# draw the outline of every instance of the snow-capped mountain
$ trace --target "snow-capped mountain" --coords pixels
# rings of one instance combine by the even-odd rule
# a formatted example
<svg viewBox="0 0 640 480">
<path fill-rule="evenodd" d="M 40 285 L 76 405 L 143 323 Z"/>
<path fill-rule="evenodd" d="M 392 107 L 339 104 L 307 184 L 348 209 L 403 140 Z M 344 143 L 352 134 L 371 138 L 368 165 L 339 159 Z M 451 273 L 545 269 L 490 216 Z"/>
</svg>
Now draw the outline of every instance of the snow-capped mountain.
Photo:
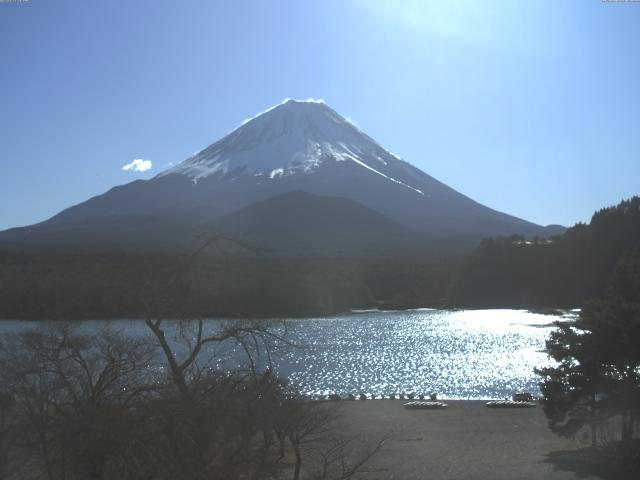
<svg viewBox="0 0 640 480">
<path fill-rule="evenodd" d="M 351 247 L 360 230 L 364 241 L 371 240 L 372 232 L 394 228 L 415 245 L 415 235 L 421 235 L 423 246 L 462 243 L 471 246 L 483 236 L 501 234 L 547 235 L 560 232 L 562 228 L 545 228 L 488 208 L 450 188 L 388 151 L 323 102 L 287 100 L 245 122 L 229 134 L 193 156 L 147 181 L 137 181 L 118 187 L 62 212 L 43 223 L 0 233 L 0 243 L 51 245 L 88 245 L 121 249 L 136 246 L 170 248 L 186 248 L 195 229 L 224 229 L 232 225 L 234 233 L 251 238 L 269 238 L 271 244 L 277 247 L 279 234 L 284 235 L 281 222 L 264 221 L 265 216 L 297 219 L 323 211 L 318 221 L 329 218 L 328 210 L 338 216 L 357 211 L 369 220 L 367 225 L 347 233 L 357 222 L 329 222 L 325 234 L 333 240 L 345 236 L 351 238 Z M 287 199 L 261 204 L 260 208 L 248 208 L 275 197 Z M 353 206 L 353 201 L 372 213 L 367 215 Z M 286 195 L 297 191 L 314 196 Z M 395 237 L 393 250 L 401 244 Z M 295 215 L 289 215 L 290 208 L 297 208 Z M 350 203 L 341 206 L 338 198 Z M 319 207 L 325 197 L 332 197 Z M 233 216 L 240 215 L 242 223 Z"/>
<path fill-rule="evenodd" d="M 397 156 L 386 150 L 323 102 L 314 100 L 298 101 L 289 99 L 252 118 L 228 135 L 195 155 L 172 168 L 163 172 L 159 176 L 178 174 L 186 175 L 195 182 L 216 174 L 226 176 L 248 175 L 271 179 L 302 174 L 314 174 L 326 161 L 351 162 L 371 172 L 423 195 L 420 190 L 393 177 L 399 173 L 411 179 L 412 173 Z"/>
</svg>

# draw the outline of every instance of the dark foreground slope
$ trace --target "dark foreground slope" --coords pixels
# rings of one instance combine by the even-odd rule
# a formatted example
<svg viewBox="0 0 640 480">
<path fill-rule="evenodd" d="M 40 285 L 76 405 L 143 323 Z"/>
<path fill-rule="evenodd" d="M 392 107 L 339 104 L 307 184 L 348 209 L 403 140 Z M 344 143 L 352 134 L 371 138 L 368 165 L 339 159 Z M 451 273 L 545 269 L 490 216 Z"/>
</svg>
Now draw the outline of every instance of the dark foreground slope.
<svg viewBox="0 0 640 480">
<path fill-rule="evenodd" d="M 211 230 L 232 238 L 245 240 L 250 246 L 277 256 L 299 256 L 312 257 L 335 256 L 344 257 L 373 255 L 377 254 L 402 256 L 414 254 L 424 249 L 425 237 L 354 201 L 338 197 L 326 197 L 300 192 L 292 192 L 273 197 L 241 209 L 214 222 Z"/>
<path fill-rule="evenodd" d="M 6 231 L 0 234 L 0 247 L 10 250 L 41 252 L 70 252 L 125 254 L 152 252 L 156 254 L 187 255 L 197 248 L 199 240 L 207 237 L 222 236 L 235 240 L 251 251 L 260 250 L 261 254 L 283 256 L 332 257 L 346 257 L 378 254 L 406 256 L 433 246 L 425 235 L 401 225 L 378 212 L 346 198 L 322 196 L 296 191 L 274 196 L 220 216 L 214 215 L 215 209 L 210 209 L 208 217 L 203 211 L 199 217 L 177 215 L 166 218 L 158 215 L 132 214 L 106 219 L 101 217 L 75 221 L 45 222 L 39 225 Z M 245 255 L 242 249 L 235 249 L 233 254 Z"/>
</svg>

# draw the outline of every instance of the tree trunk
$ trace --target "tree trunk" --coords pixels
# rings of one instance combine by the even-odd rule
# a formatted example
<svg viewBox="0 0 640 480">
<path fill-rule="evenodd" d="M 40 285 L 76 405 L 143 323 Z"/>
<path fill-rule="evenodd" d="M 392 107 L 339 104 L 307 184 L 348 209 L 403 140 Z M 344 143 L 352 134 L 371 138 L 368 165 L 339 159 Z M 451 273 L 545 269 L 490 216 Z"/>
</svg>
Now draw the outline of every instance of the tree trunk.
<svg viewBox="0 0 640 480">
<path fill-rule="evenodd" d="M 188 388 L 183 371 L 178 364 L 166 338 L 163 330 L 159 327 L 159 323 L 155 324 L 149 319 L 145 319 L 145 323 L 156 337 L 164 354 L 171 371 L 172 377 L 180 393 L 183 398 L 188 398 Z"/>
<path fill-rule="evenodd" d="M 278 434 L 279 450 L 279 456 L 278 460 L 280 460 L 284 458 L 285 454 L 285 437 L 283 436 L 279 436 Z"/>
<path fill-rule="evenodd" d="M 626 408 L 623 412 L 622 417 L 621 440 L 623 445 L 626 446 L 630 444 L 631 438 L 631 432 L 630 417 L 629 412 Z"/>
<path fill-rule="evenodd" d="M 590 424 L 591 432 L 591 446 L 595 448 L 597 445 L 597 421 L 596 402 L 596 398 L 595 393 L 592 393 L 591 402 L 591 420 Z"/>
<path fill-rule="evenodd" d="M 47 438 L 45 432 L 40 432 L 39 435 L 41 450 L 44 462 L 48 480 L 54 480 L 54 473 L 52 467 Z"/>
<path fill-rule="evenodd" d="M 294 445 L 295 456 L 296 460 L 294 472 L 293 480 L 299 480 L 300 473 L 302 460 L 301 452 L 300 451 L 299 446 L 296 442 Z"/>
</svg>

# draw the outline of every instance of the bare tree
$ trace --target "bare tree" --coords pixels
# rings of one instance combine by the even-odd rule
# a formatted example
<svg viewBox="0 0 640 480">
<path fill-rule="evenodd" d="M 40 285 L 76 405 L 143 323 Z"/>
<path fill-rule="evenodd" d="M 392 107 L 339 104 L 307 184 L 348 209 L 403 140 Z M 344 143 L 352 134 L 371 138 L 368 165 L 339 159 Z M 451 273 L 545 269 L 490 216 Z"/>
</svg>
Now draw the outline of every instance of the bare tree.
<svg viewBox="0 0 640 480">
<path fill-rule="evenodd" d="M 382 438 L 376 441 L 373 445 L 369 445 L 357 436 L 351 436 L 339 435 L 326 444 L 325 448 L 318 452 L 319 464 L 318 470 L 311 475 L 314 480 L 346 480 L 361 472 L 366 463 L 374 457 L 384 445 L 386 438 Z"/>
<path fill-rule="evenodd" d="M 141 373 L 149 362 L 150 350 L 146 343 L 118 334 L 105 327 L 96 337 L 82 334 L 77 327 L 69 324 L 59 324 L 54 326 L 5 336 L 0 343 L 0 368 L 5 396 L 10 395 L 12 400 L 12 421 L 21 426 L 13 440 L 15 454 L 29 459 L 27 469 L 31 474 L 44 476 L 48 479 L 81 478 L 102 478 L 108 466 L 126 444 L 129 437 L 122 429 L 127 426 L 126 418 L 130 407 L 144 389 L 140 386 Z"/>
</svg>

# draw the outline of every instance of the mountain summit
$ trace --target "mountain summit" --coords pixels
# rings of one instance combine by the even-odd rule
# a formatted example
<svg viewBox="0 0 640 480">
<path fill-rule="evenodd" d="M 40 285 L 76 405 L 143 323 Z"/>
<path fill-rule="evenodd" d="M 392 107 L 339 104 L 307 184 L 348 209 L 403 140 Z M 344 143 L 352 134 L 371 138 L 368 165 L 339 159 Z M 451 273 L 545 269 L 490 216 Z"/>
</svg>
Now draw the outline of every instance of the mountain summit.
<svg viewBox="0 0 640 480">
<path fill-rule="evenodd" d="M 250 241 L 268 238 L 270 247 L 281 253 L 305 254 L 305 245 L 293 246 L 289 228 L 284 229 L 282 221 L 267 221 L 277 217 L 295 220 L 321 212 L 319 222 L 334 216 L 357 215 L 367 219 L 367 225 L 354 221 L 328 222 L 325 231 L 320 224 L 314 230 L 314 256 L 318 253 L 325 237 L 329 255 L 361 250 L 361 246 L 374 244 L 383 251 L 382 243 L 395 253 L 403 253 L 403 237 L 411 246 L 450 248 L 455 245 L 471 248 L 481 237 L 502 234 L 547 235 L 558 233 L 562 228 L 543 227 L 483 206 L 440 182 L 388 151 L 323 102 L 287 100 L 245 122 L 229 134 L 188 159 L 146 181 L 139 180 L 113 189 L 70 208 L 37 225 L 0 232 L 0 245 L 79 247 L 125 250 L 135 248 L 186 249 L 195 230 L 228 228 Z M 377 231 L 382 239 L 390 228 L 396 229 L 393 242 L 371 241 Z M 340 238 L 349 238 L 348 247 L 340 246 Z"/>
<path fill-rule="evenodd" d="M 351 162 L 376 174 L 409 188 L 422 195 L 421 191 L 392 177 L 394 166 L 398 168 L 403 162 L 321 101 L 302 101 L 289 99 L 252 118 L 228 135 L 185 161 L 159 175 L 182 174 L 196 181 L 214 175 L 226 176 L 249 175 L 271 179 L 299 174 L 312 174 L 326 162 Z M 402 176 L 412 177 L 407 168 Z"/>
</svg>

